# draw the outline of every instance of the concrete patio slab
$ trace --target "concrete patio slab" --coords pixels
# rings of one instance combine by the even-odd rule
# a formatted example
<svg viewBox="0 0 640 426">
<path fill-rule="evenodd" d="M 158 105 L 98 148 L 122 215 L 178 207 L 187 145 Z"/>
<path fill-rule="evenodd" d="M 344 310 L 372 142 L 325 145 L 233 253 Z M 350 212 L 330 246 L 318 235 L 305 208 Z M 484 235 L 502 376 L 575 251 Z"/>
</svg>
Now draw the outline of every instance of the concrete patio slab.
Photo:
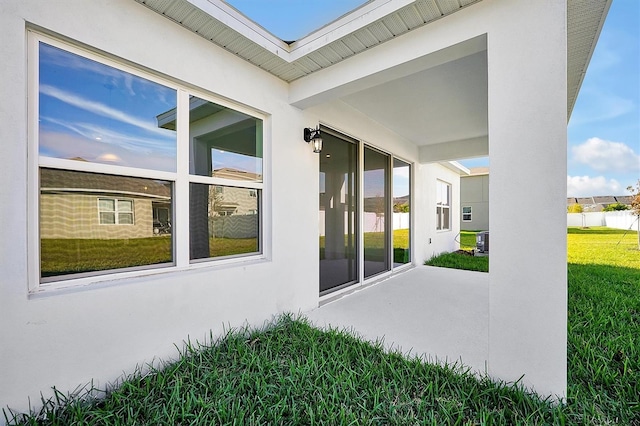
<svg viewBox="0 0 640 426">
<path fill-rule="evenodd" d="M 330 326 L 351 329 L 363 338 L 373 341 L 383 338 L 386 348 L 399 349 L 402 353 L 422 356 L 432 361 L 463 364 L 478 373 L 485 373 L 488 357 L 489 275 L 485 273 L 424 266 L 420 266 L 375 284 L 345 295 L 306 313 L 310 321 L 318 327 Z"/>
</svg>

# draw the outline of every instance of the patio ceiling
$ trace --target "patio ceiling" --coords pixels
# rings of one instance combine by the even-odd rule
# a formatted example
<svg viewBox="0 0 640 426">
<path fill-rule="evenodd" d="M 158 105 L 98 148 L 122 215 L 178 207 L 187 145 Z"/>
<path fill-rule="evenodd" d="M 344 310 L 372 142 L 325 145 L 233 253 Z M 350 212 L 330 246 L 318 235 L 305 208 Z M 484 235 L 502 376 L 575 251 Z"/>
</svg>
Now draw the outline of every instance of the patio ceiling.
<svg viewBox="0 0 640 426">
<path fill-rule="evenodd" d="M 304 108 L 330 100 L 340 100 L 420 147 L 454 141 L 465 144 L 464 149 L 471 156 L 488 155 L 487 128 L 487 69 L 486 38 L 482 37 L 446 49 L 419 62 L 390 68 L 359 82 L 340 85 L 309 95 L 300 91 L 299 81 L 313 79 L 318 71 L 343 70 L 341 62 L 348 58 L 367 57 L 372 48 L 483 0 L 372 0 L 348 14 L 295 42 L 282 41 L 221 0 L 135 0 L 255 65 L 292 84 L 292 104 Z M 570 115 L 610 4 L 612 0 L 568 0 L 567 20 L 568 72 L 567 108 Z"/>
</svg>

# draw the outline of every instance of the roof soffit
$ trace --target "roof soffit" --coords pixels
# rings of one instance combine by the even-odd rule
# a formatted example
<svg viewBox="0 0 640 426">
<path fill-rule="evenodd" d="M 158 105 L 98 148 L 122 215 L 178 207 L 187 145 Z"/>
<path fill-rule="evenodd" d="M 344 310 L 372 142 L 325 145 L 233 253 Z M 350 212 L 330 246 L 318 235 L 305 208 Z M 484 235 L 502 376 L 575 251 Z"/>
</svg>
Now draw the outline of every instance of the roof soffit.
<svg viewBox="0 0 640 426">
<path fill-rule="evenodd" d="M 448 15 L 481 0 L 373 0 L 290 45 L 279 39 L 221 0 L 135 0 L 171 20 L 285 81 L 290 82 L 332 65 L 398 36 Z"/>
<path fill-rule="evenodd" d="M 290 45 L 279 39 L 221 0 L 135 0 L 193 32 L 287 82 L 293 81 L 335 64 L 410 31 L 425 25 L 482 0 L 373 0 Z M 612 0 L 567 0 L 567 99 L 568 117 L 572 110 Z"/>
</svg>

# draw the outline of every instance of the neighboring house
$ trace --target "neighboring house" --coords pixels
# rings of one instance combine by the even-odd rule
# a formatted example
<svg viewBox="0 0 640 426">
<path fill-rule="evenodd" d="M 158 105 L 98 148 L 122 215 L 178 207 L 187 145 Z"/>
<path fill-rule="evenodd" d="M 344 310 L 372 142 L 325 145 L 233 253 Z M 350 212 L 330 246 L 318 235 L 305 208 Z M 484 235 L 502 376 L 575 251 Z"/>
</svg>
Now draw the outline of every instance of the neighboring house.
<svg viewBox="0 0 640 426">
<path fill-rule="evenodd" d="M 631 206 L 632 196 L 593 196 L 591 197 L 567 197 L 567 207 L 568 207 L 574 204 L 580 204 L 582 207 L 584 212 L 602 212 L 609 204 L 621 204 Z"/>
<path fill-rule="evenodd" d="M 488 349 L 487 374 L 526 385 L 545 395 L 566 396 L 567 300 L 566 261 L 566 156 L 566 126 L 611 1 L 416 0 L 402 1 L 374 0 L 296 42 L 285 43 L 220 0 L 116 0 L 48 2 L 33 0 L 3 0 L 0 4 L 0 44 L 2 92 L 0 99 L 0 175 L 0 256 L 2 263 L 0 290 L 0 405 L 25 410 L 53 385 L 61 393 L 92 381 L 99 388 L 145 362 L 175 356 L 174 345 L 187 338 L 204 339 L 245 323 L 257 326 L 277 313 L 307 311 L 343 291 L 367 285 L 421 265 L 432 254 L 455 249 L 460 220 L 460 175 L 466 173 L 451 160 L 491 155 L 491 266 L 488 322 L 491 333 L 479 338 Z M 524 187 L 530 203 L 545 206 L 545 226 L 522 226 L 540 221 L 538 209 L 516 209 Z M 250 219 L 236 222 L 233 234 L 219 239 L 214 221 L 238 216 Z M 409 202 L 408 219 L 397 226 L 389 221 L 399 196 Z M 319 129 L 324 148 L 318 154 L 303 140 L 304 128 Z M 47 174 L 72 176 L 54 202 Z M 83 237 L 50 245 L 56 226 Z M 171 218 L 171 231 L 151 239 L 153 217 L 161 222 Z M 370 232 L 365 232 L 365 215 L 375 217 Z M 79 264 L 89 253 L 92 263 Z M 323 236 L 317 218 L 323 214 Z M 392 240 L 402 234 L 401 247 Z"/>
<path fill-rule="evenodd" d="M 477 231 L 484 230 L 489 230 L 489 167 L 470 168 L 470 174 L 461 177 L 460 188 L 461 193 L 460 198 L 460 215 L 461 219 L 460 226 L 460 230 L 473 230 Z"/>
<path fill-rule="evenodd" d="M 159 235 L 162 228 L 171 219 L 171 186 L 169 182 L 163 182 L 111 175 L 90 174 L 73 171 L 49 169 L 43 168 L 40 174 L 40 239 L 102 239 L 147 238 Z"/>
</svg>

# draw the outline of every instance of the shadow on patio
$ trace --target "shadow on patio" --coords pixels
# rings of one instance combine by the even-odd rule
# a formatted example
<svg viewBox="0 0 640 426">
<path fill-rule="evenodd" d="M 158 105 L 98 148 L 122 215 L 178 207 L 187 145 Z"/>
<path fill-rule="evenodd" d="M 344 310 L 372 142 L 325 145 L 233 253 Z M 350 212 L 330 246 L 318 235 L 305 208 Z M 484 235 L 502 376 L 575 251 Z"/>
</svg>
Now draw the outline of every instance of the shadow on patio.
<svg viewBox="0 0 640 426">
<path fill-rule="evenodd" d="M 406 354 L 421 355 L 430 360 L 445 361 L 450 364 L 457 362 L 471 367 L 472 371 L 484 373 L 488 352 L 488 295 L 489 275 L 484 273 L 426 266 L 420 266 L 332 301 L 305 314 L 318 327 L 330 326 L 351 329 L 365 339 L 374 340 L 384 338 L 385 347 L 397 349 Z"/>
</svg>

